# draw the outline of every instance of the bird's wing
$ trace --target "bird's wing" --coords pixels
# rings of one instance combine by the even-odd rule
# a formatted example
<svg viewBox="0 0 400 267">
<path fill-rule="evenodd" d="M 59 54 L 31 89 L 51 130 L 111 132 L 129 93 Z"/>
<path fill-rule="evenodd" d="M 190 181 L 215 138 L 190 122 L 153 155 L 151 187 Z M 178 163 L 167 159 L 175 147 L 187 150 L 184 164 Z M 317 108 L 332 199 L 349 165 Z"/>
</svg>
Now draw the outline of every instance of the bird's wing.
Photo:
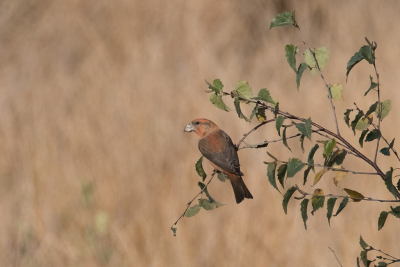
<svg viewBox="0 0 400 267">
<path fill-rule="evenodd" d="M 240 166 L 236 148 L 231 139 L 224 131 L 219 130 L 199 140 L 199 149 L 203 156 L 219 167 L 223 170 L 236 174 L 239 176 L 241 176 Z"/>
</svg>

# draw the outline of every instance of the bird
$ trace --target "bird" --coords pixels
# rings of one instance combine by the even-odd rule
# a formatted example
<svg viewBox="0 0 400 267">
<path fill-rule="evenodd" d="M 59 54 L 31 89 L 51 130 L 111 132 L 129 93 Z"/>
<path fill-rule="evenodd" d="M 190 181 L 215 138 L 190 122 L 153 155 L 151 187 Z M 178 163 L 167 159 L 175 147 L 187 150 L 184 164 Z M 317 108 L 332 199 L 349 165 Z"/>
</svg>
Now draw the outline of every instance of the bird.
<svg viewBox="0 0 400 267">
<path fill-rule="evenodd" d="M 239 160 L 236 147 L 233 143 L 230 137 L 213 122 L 207 119 L 200 118 L 194 120 L 185 126 L 184 132 L 195 132 L 198 136 L 199 140 L 198 147 L 201 153 L 217 171 L 224 173 L 230 181 L 232 186 L 237 204 L 241 203 L 245 198 L 252 199 L 254 198 L 246 186 L 242 178 L 243 174 L 240 169 Z"/>
</svg>

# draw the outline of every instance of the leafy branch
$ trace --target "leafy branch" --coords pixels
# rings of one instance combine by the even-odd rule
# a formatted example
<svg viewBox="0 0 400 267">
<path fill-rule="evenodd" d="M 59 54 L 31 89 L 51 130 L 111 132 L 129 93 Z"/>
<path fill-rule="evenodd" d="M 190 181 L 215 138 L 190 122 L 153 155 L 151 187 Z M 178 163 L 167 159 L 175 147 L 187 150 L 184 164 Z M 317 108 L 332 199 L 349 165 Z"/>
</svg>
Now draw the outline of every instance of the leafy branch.
<svg viewBox="0 0 400 267">
<path fill-rule="evenodd" d="M 362 262 L 365 267 L 366 267 L 370 266 L 371 262 L 374 266 L 383 267 L 398 262 L 400 262 L 400 258 L 397 258 L 386 253 L 381 250 L 368 245 L 363 239 L 360 235 L 360 242 L 359 242 L 362 249 L 363 249 L 360 254 L 360 257 L 357 257 L 357 266 L 360 267 L 360 261 Z M 384 255 L 384 256 L 380 255 L 376 256 L 374 260 L 368 260 L 368 256 L 367 255 L 369 251 L 375 251 Z M 378 265 L 376 265 L 376 262 L 378 262 Z"/>
</svg>

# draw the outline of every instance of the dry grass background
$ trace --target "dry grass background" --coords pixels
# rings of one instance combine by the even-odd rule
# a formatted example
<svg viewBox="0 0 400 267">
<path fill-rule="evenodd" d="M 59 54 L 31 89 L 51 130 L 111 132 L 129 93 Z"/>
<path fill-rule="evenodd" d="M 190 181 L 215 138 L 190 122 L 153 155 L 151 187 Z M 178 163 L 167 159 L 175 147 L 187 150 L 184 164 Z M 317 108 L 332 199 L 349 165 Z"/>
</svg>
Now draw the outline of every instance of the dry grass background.
<svg viewBox="0 0 400 267">
<path fill-rule="evenodd" d="M 303 228 L 298 201 L 290 201 L 287 216 L 281 208 L 281 196 L 268 183 L 262 161 L 268 159 L 264 150 L 242 150 L 239 155 L 247 184 L 255 198 L 236 206 L 230 185 L 214 180 L 209 191 L 219 201 L 228 205 L 210 212 L 201 211 L 197 216 L 179 221 L 177 237 L 173 237 L 169 227 L 179 216 L 187 203 L 199 190 L 193 164 L 200 156 L 195 135 L 183 134 L 183 127 L 195 117 L 207 117 L 214 121 L 236 141 L 254 125 L 238 119 L 235 112 L 226 113 L 213 107 L 204 93 L 204 79 L 220 78 L 229 91 L 238 80 L 248 80 L 255 91 L 266 86 L 284 109 L 334 129 L 332 115 L 320 77 L 304 74 L 300 91 L 295 90 L 295 76 L 284 57 L 284 45 L 291 43 L 301 44 L 300 35 L 292 28 L 282 28 L 267 32 L 271 19 L 279 12 L 297 9 L 297 19 L 311 47 L 327 46 L 332 53 L 324 73 L 328 83 L 344 83 L 346 101 L 336 103 L 342 133 L 354 143 L 358 142 L 341 119 L 344 111 L 355 101 L 366 110 L 374 100 L 374 93 L 362 98 L 374 70 L 365 62 L 356 67 L 345 84 L 345 69 L 347 61 L 364 43 L 365 36 L 378 42 L 377 64 L 381 77 L 383 100 L 391 98 L 394 108 L 382 125 L 387 138 L 397 137 L 400 124 L 398 100 L 400 43 L 398 12 L 400 7 L 399 1 L 176 1 L 127 1 L 76 1 L 13 0 L 0 2 L 0 93 L 0 266 L 339 266 L 328 247 L 333 248 L 344 266 L 354 266 L 360 250 L 358 242 L 360 234 L 372 245 L 399 256 L 400 237 L 398 221 L 390 217 L 382 230 L 377 232 L 377 219 L 381 210 L 389 210 L 389 205 L 377 203 L 351 203 L 328 227 L 325 208 L 309 218 L 307 231 Z M 343 187 L 358 189 L 367 196 L 387 199 L 391 197 L 380 178 L 349 175 L 337 188 L 333 184 L 329 173 L 318 185 L 327 192 L 340 193 Z M 277 138 L 272 124 L 248 138 L 253 142 Z M 290 152 L 277 143 L 267 149 L 281 158 L 291 157 Z M 344 165 L 352 169 L 372 169 L 353 158 Z M 399 162 L 381 156 L 379 161 L 384 171 Z M 367 144 L 363 151 L 371 158 L 375 144 Z M 298 140 L 288 143 L 298 151 Z M 301 152 L 294 152 L 295 157 L 306 158 Z M 289 185 L 302 179 L 297 176 Z"/>
</svg>

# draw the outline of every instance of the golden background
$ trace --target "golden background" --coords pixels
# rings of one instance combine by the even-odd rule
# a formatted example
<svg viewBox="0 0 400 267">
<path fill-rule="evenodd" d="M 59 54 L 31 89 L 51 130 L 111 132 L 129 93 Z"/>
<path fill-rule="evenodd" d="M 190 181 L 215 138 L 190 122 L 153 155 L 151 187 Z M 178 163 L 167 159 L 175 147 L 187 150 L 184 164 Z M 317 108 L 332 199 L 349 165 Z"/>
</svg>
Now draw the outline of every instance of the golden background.
<svg viewBox="0 0 400 267">
<path fill-rule="evenodd" d="M 382 124 L 384 136 L 390 139 L 397 136 L 400 123 L 398 102 L 400 80 L 399 69 L 400 49 L 399 1 L 215 1 L 99 0 L 77 1 L 12 0 L 0 2 L 0 89 L 0 266 L 339 266 L 329 247 L 333 249 L 344 266 L 356 266 L 356 259 L 361 249 L 358 243 L 360 234 L 371 245 L 398 257 L 400 243 L 399 220 L 390 215 L 384 228 L 378 232 L 377 223 L 381 210 L 390 210 L 389 204 L 370 202 L 350 203 L 340 215 L 331 219 L 331 229 L 326 220 L 326 206 L 308 219 L 306 232 L 300 213 L 300 201 L 290 200 L 286 216 L 282 208 L 282 196 L 268 183 L 264 161 L 269 159 L 264 149 L 239 151 L 245 182 L 255 198 L 236 205 L 231 186 L 214 179 L 209 188 L 212 197 L 227 206 L 211 211 L 202 211 L 194 217 L 181 219 L 175 238 L 169 227 L 183 212 L 187 202 L 199 191 L 194 164 L 200 156 L 195 134 L 183 134 L 183 127 L 194 118 L 203 117 L 211 119 L 231 136 L 235 143 L 254 125 L 238 119 L 235 111 L 227 113 L 211 106 L 204 81 L 220 78 L 229 92 L 240 79 L 248 81 L 256 94 L 260 88 L 267 88 L 280 102 L 281 109 L 312 120 L 334 131 L 333 117 L 322 80 L 306 71 L 302 78 L 300 92 L 296 90 L 295 75 L 286 62 L 284 48 L 285 44 L 299 44 L 298 65 L 304 50 L 300 36 L 294 27 L 268 29 L 272 18 L 280 12 L 296 9 L 296 17 L 310 46 L 330 48 L 330 59 L 323 72 L 328 83 L 343 83 L 345 101 L 335 101 L 341 133 L 359 149 L 358 140 L 342 120 L 345 108 L 353 108 L 353 102 L 366 111 L 376 99 L 376 93 L 362 96 L 369 86 L 369 76 L 374 74 L 372 66 L 363 61 L 351 71 L 347 84 L 345 78 L 347 60 L 366 43 L 364 37 L 377 42 L 377 67 L 381 77 L 382 100 L 392 99 L 393 110 Z M 348 175 L 337 187 L 332 184 L 332 172 L 324 176 L 318 185 L 325 193 L 344 194 L 343 188 L 352 188 L 372 198 L 392 199 L 380 177 Z M 300 152 L 298 138 L 288 141 L 294 153 L 277 143 L 270 145 L 267 150 L 284 161 L 293 156 L 305 160 L 312 143 L 305 139 L 306 154 Z M 251 144 L 279 138 L 272 123 L 247 138 Z M 371 167 L 349 155 L 344 167 L 355 170 L 372 171 Z M 378 161 L 383 171 L 400 165 L 394 158 L 380 155 Z M 372 159 L 376 141 L 366 144 L 362 151 Z M 288 181 L 288 186 L 302 183 L 302 172 Z M 205 169 L 210 174 L 212 167 L 206 162 Z M 309 182 L 303 189 L 312 192 Z M 226 98 L 226 103 L 233 109 L 233 103 Z M 324 139 L 313 134 L 313 141 Z"/>
</svg>

